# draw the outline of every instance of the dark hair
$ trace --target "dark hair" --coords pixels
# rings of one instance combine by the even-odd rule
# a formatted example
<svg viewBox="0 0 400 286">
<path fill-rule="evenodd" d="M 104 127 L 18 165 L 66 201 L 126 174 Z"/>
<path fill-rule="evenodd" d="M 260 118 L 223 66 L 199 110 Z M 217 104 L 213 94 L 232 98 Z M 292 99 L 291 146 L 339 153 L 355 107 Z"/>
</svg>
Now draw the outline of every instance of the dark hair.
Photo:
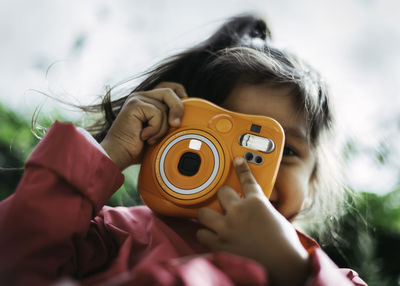
<svg viewBox="0 0 400 286">
<path fill-rule="evenodd" d="M 227 97 L 238 82 L 254 84 L 266 83 L 278 86 L 287 86 L 292 87 L 294 95 L 300 109 L 306 116 L 311 142 L 315 142 L 322 129 L 330 127 L 332 118 L 328 102 L 327 89 L 317 72 L 291 54 L 274 47 L 271 43 L 271 33 L 264 20 L 252 15 L 244 15 L 231 18 L 208 39 L 194 47 L 182 53 L 172 56 L 150 71 L 146 73 L 147 78 L 131 92 L 150 90 L 160 83 L 167 81 L 180 83 L 184 86 L 189 96 L 203 98 L 213 102 L 219 104 Z M 91 128 L 98 142 L 103 139 L 124 102 L 127 95 L 112 103 L 109 93 L 104 99 L 101 106 L 106 117 Z"/>
<path fill-rule="evenodd" d="M 189 96 L 203 98 L 219 104 L 228 96 L 237 83 L 257 84 L 267 84 L 278 87 L 290 87 L 299 110 L 305 116 L 306 120 L 309 141 L 317 157 L 317 162 L 313 173 L 310 202 L 303 207 L 303 212 L 298 217 L 308 218 L 312 217 L 314 221 L 318 221 L 329 230 L 334 220 L 330 219 L 326 222 L 326 217 L 333 218 L 338 217 L 347 191 L 343 186 L 340 167 L 334 149 L 330 146 L 333 123 L 333 117 L 329 99 L 328 89 L 318 73 L 307 64 L 292 54 L 274 46 L 271 41 L 271 33 L 263 19 L 252 15 L 241 15 L 230 19 L 217 30 L 211 37 L 190 49 L 168 58 L 150 71 L 144 74 L 145 78 L 138 86 L 119 99 L 111 101 L 111 90 L 108 91 L 101 104 L 83 108 L 84 110 L 94 112 L 103 111 L 104 115 L 98 122 L 87 128 L 99 142 L 103 139 L 129 93 L 150 90 L 162 82 L 177 82 L 184 86 Z M 318 230 L 322 232 L 324 228 L 320 225 Z"/>
</svg>

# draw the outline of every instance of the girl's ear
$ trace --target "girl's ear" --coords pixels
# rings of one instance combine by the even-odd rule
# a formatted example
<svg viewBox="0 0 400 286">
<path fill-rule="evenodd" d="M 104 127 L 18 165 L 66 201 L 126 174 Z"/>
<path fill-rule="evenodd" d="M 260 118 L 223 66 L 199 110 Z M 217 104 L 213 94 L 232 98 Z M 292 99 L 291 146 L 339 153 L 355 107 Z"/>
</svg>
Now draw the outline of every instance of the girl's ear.
<svg viewBox="0 0 400 286">
<path fill-rule="evenodd" d="M 265 21 L 260 17 L 255 16 L 250 14 L 236 16 L 231 18 L 225 23 L 207 40 L 201 44 L 201 48 L 214 52 L 226 48 L 238 46 L 244 44 L 244 39 L 253 38 L 258 38 L 264 41 L 271 38 L 271 33 Z"/>
</svg>

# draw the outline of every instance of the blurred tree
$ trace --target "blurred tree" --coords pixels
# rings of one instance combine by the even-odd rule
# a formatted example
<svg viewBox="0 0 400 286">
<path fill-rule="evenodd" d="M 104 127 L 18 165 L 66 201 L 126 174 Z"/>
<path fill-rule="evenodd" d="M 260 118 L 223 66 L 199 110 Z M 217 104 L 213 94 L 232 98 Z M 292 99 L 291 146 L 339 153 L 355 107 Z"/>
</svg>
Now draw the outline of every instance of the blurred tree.
<svg viewBox="0 0 400 286">
<path fill-rule="evenodd" d="M 371 286 L 386 286 L 400 285 L 400 266 L 397 256 L 400 252 L 400 189 L 397 189 L 386 195 L 382 196 L 369 193 L 360 193 L 360 195 L 355 201 L 351 202 L 351 208 L 348 209 L 346 214 L 341 220 L 338 237 L 327 244 L 320 245 L 334 261 L 341 267 L 351 268 L 358 272 L 361 277 Z"/>
<path fill-rule="evenodd" d="M 20 117 L 0 104 L 0 183 L 0 200 L 1 200 L 9 196 L 15 189 L 23 173 L 23 168 L 25 159 L 37 143 L 38 139 L 32 134 L 29 123 L 24 119 Z"/>
<path fill-rule="evenodd" d="M 140 169 L 140 165 L 135 165 L 130 167 L 123 171 L 124 177 L 125 175 L 125 180 L 123 186 L 108 200 L 107 205 L 114 206 L 127 206 L 142 205 L 143 203 L 137 190 L 137 184 L 138 174 Z"/>
</svg>

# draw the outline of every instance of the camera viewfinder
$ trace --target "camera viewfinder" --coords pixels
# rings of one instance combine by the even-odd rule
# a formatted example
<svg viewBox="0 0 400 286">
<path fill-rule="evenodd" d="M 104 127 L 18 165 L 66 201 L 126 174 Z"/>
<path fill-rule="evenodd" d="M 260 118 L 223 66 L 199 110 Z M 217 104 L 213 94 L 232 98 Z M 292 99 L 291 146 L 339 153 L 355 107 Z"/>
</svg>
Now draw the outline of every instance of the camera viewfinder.
<svg viewBox="0 0 400 286">
<path fill-rule="evenodd" d="M 254 124 L 252 124 L 250 130 L 251 131 L 256 133 L 260 133 L 261 129 L 261 126 Z"/>
</svg>

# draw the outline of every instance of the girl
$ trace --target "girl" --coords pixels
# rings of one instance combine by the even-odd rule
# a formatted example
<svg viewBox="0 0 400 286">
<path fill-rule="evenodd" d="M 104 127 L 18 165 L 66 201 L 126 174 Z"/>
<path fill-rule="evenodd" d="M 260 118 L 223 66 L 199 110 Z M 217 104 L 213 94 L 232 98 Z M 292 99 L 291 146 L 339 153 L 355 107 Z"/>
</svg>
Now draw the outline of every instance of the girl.
<svg viewBox="0 0 400 286">
<path fill-rule="evenodd" d="M 105 110 L 105 118 L 90 128 L 97 142 L 86 132 L 66 123 L 55 123 L 27 161 L 25 174 L 14 195 L 0 204 L 0 247 L 1 251 L 0 272 L 1 282 L 25 285 L 47 284 L 65 278 L 71 283 L 117 285 L 365 285 L 352 270 L 339 270 L 312 239 L 295 230 L 291 223 L 308 216 L 324 218 L 334 210 L 343 194 L 337 183 L 333 166 L 328 159 L 332 149 L 326 145 L 331 134 L 333 121 L 327 90 L 316 72 L 292 55 L 273 47 L 270 42 L 270 33 L 264 21 L 253 16 L 241 16 L 229 20 L 208 40 L 183 53 L 170 58 L 151 71 L 143 82 L 127 96 L 113 102 L 106 96 L 102 105 L 91 107 L 92 111 Z M 236 158 L 233 162 L 240 180 L 244 197 L 240 198 L 234 190 L 224 187 L 219 190 L 218 198 L 225 212 L 221 214 L 205 208 L 198 210 L 198 220 L 191 220 L 158 216 L 146 207 L 116 208 L 104 207 L 105 203 L 123 182 L 122 170 L 133 164 L 139 164 L 145 144 L 154 144 L 164 136 L 170 126 L 178 127 L 184 110 L 180 99 L 188 96 L 202 97 L 233 111 L 274 117 L 283 126 L 286 135 L 285 152 L 274 189 L 269 201 L 263 194 L 243 158 Z"/>
</svg>

